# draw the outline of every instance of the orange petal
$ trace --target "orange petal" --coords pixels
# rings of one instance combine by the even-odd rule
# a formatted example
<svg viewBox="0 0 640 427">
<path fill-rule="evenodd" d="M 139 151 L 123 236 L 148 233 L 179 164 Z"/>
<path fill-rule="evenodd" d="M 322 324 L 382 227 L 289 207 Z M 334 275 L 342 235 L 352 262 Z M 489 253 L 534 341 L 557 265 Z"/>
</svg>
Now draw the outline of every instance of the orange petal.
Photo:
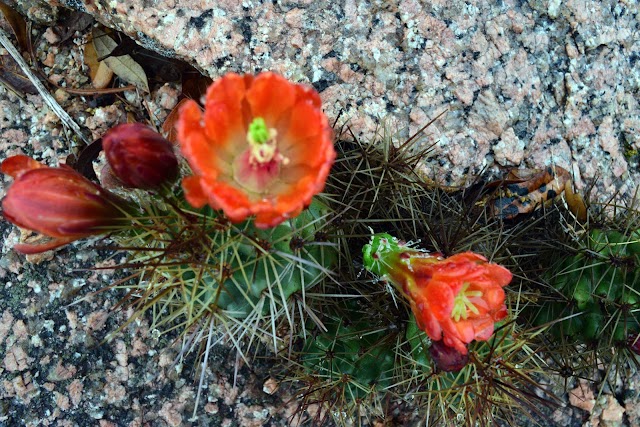
<svg viewBox="0 0 640 427">
<path fill-rule="evenodd" d="M 303 179 L 313 174 L 314 171 L 312 170 L 311 166 L 303 164 L 297 164 L 293 165 L 289 165 L 282 167 L 279 177 L 282 182 L 288 184 L 289 188 L 299 182 Z"/>
<path fill-rule="evenodd" d="M 501 287 L 495 286 L 494 287 L 486 288 L 483 293 L 482 300 L 483 298 L 492 309 L 496 309 L 504 304 L 505 296 L 504 290 Z"/>
<path fill-rule="evenodd" d="M 191 206 L 196 208 L 200 208 L 207 204 L 208 200 L 207 196 L 204 192 L 200 183 L 201 178 L 197 176 L 190 176 L 182 179 L 182 185 L 185 192 L 185 198 Z"/>
<path fill-rule="evenodd" d="M 296 99 L 296 103 L 301 101 L 305 101 L 310 103 L 316 108 L 320 110 L 322 101 L 319 95 L 316 90 L 312 87 L 300 84 L 295 86 Z"/>
<path fill-rule="evenodd" d="M 500 286 L 505 286 L 511 282 L 513 276 L 511 272 L 507 269 L 499 265 L 495 264 L 486 264 L 487 274 L 491 279 L 494 283 Z"/>
<path fill-rule="evenodd" d="M 449 284 L 432 280 L 423 291 L 426 299 L 431 310 L 436 318 L 441 321 L 444 319 L 449 319 L 454 306 L 454 298 L 455 296 L 453 291 Z"/>
<path fill-rule="evenodd" d="M 180 117 L 176 126 L 178 130 L 178 138 L 180 142 L 180 148 L 183 155 L 189 162 L 192 169 L 196 175 L 204 175 L 217 174 L 218 162 L 214 153 L 215 147 L 211 140 L 206 136 L 206 132 L 202 125 L 203 119 L 200 108 L 195 102 L 191 101 L 183 106 Z"/>
<path fill-rule="evenodd" d="M 21 174 L 29 170 L 45 167 L 46 166 L 35 160 L 25 155 L 15 155 L 8 158 L 3 161 L 0 167 L 0 171 L 3 173 L 11 176 L 15 179 Z"/>
<path fill-rule="evenodd" d="M 461 341 L 466 344 L 474 340 L 475 334 L 474 322 L 470 319 L 454 322 L 450 319 L 448 319 L 443 326 L 445 330 L 445 335 L 454 336 Z"/>
<path fill-rule="evenodd" d="M 28 255 L 33 254 L 40 253 L 60 247 L 70 243 L 77 239 L 73 238 L 66 238 L 68 239 L 57 238 L 45 243 L 37 244 L 18 244 L 14 245 L 14 248 L 17 252 Z"/>
<path fill-rule="evenodd" d="M 480 341 L 485 341 L 489 339 L 493 335 L 494 329 L 494 323 L 490 318 L 488 321 L 480 323 L 475 326 L 475 335 L 474 339 Z"/>
<path fill-rule="evenodd" d="M 425 331 L 430 338 L 436 341 L 442 339 L 443 331 L 439 321 L 438 321 L 430 310 L 427 303 L 419 303 L 415 304 L 412 300 L 411 306 L 419 328 Z"/>
<path fill-rule="evenodd" d="M 448 261 L 453 262 L 476 262 L 481 261 L 485 262 L 488 260 L 484 256 L 471 252 L 464 252 L 457 254 L 453 255 L 447 258 Z"/>
<path fill-rule="evenodd" d="M 327 160 L 327 156 L 333 152 L 333 147 L 330 129 L 324 115 L 311 104 L 307 102 L 302 102 L 295 105 L 291 112 L 291 119 L 288 129 L 282 137 L 280 145 L 283 155 L 289 158 L 292 164 L 303 162 L 313 167 Z M 330 146 L 331 150 L 326 149 Z"/>
<path fill-rule="evenodd" d="M 250 107 L 252 117 L 262 117 L 265 121 L 268 127 L 276 127 L 284 113 L 289 111 L 295 103 L 295 85 L 278 75 L 270 72 L 266 72 L 260 74 L 254 79 L 250 88 L 248 89 L 246 97 Z"/>
<path fill-rule="evenodd" d="M 201 184 L 204 191 L 208 196 L 209 204 L 215 209 L 219 209 L 223 210 L 226 216 L 233 222 L 239 222 L 244 220 L 251 214 L 250 203 L 245 193 L 234 187 L 225 183 L 217 182 L 210 182 L 202 179 Z"/>
<path fill-rule="evenodd" d="M 285 216 L 281 213 L 277 211 L 271 211 L 259 212 L 255 217 L 254 223 L 257 228 L 262 229 L 267 229 L 275 226 L 281 223 L 289 216 Z"/>
<path fill-rule="evenodd" d="M 223 145 L 229 143 L 228 137 L 239 132 L 244 133 L 251 118 L 249 112 L 245 106 L 247 86 L 247 81 L 244 77 L 234 73 L 229 73 L 213 83 L 207 91 L 205 106 L 205 120 L 208 137 L 213 140 L 216 145 Z"/>
<path fill-rule="evenodd" d="M 464 356 L 469 352 L 466 346 L 467 343 L 462 342 L 457 336 L 450 335 L 445 333 L 442 340 L 444 344 L 455 349 Z"/>
</svg>

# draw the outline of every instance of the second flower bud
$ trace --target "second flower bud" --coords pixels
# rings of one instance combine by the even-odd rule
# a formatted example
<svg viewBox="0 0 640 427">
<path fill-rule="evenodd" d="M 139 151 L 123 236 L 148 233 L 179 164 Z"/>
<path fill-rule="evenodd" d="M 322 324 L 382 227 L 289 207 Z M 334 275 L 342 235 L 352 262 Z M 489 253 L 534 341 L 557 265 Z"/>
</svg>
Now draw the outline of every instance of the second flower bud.
<svg viewBox="0 0 640 427">
<path fill-rule="evenodd" d="M 102 138 L 102 145 L 108 162 L 113 172 L 126 186 L 144 189 L 155 189 L 167 182 L 174 180 L 178 173 L 178 162 L 171 143 L 156 132 L 141 123 L 132 123 L 130 124 L 121 124 L 109 130 Z"/>
</svg>

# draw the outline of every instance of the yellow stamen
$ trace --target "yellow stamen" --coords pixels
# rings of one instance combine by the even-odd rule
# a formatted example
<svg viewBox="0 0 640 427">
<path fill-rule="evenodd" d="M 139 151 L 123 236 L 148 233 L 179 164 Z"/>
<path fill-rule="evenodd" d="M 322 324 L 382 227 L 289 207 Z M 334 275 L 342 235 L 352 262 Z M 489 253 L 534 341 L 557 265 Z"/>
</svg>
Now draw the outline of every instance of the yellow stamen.
<svg viewBox="0 0 640 427">
<path fill-rule="evenodd" d="M 277 130 L 272 128 L 267 128 L 264 118 L 258 117 L 251 122 L 247 135 L 247 141 L 250 146 L 250 164 L 255 165 L 267 163 L 274 159 L 286 165 L 290 160 L 277 152 Z"/>
<path fill-rule="evenodd" d="M 451 318 L 457 323 L 461 318 L 465 320 L 469 317 L 469 311 L 475 314 L 479 314 L 479 310 L 469 299 L 475 297 L 480 297 L 483 295 L 482 291 L 467 291 L 470 285 L 469 283 L 464 283 L 458 294 L 454 297 L 454 306 L 451 313 Z"/>
</svg>

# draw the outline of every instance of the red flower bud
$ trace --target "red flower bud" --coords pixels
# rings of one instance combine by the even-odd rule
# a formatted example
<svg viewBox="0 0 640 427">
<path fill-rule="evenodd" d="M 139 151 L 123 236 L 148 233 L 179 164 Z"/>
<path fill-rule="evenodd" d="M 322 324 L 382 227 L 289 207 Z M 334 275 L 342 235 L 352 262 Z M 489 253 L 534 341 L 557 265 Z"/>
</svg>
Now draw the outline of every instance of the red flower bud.
<svg viewBox="0 0 640 427">
<path fill-rule="evenodd" d="M 121 124 L 109 130 L 102 138 L 102 145 L 111 168 L 116 176 L 126 185 L 130 187 L 148 189 L 156 188 L 166 182 L 176 178 L 178 171 L 178 162 L 173 150 L 172 144 L 158 133 L 140 123 Z"/>
<path fill-rule="evenodd" d="M 3 173 L 13 176 L 15 180 L 8 190 L 2 204 L 3 214 L 6 219 L 19 227 L 35 231 L 53 238 L 53 241 L 41 245 L 19 244 L 14 247 L 19 252 L 28 254 L 41 252 L 61 246 L 83 237 L 106 232 L 105 227 L 117 225 L 124 217 L 122 210 L 125 202 L 85 178 L 77 172 L 66 166 L 55 168 L 45 166 L 26 156 L 18 155 L 9 158 L 2 162 L 0 169 Z"/>
<path fill-rule="evenodd" d="M 640 338 L 638 334 L 634 333 L 633 333 L 628 336 L 627 341 L 628 348 L 635 353 L 635 354 L 640 355 Z"/>
<path fill-rule="evenodd" d="M 469 358 L 468 354 L 459 352 L 456 348 L 447 346 L 442 340 L 438 341 L 433 341 L 429 349 L 429 353 L 438 369 L 445 372 L 455 372 L 459 371 L 467 365 Z"/>
</svg>

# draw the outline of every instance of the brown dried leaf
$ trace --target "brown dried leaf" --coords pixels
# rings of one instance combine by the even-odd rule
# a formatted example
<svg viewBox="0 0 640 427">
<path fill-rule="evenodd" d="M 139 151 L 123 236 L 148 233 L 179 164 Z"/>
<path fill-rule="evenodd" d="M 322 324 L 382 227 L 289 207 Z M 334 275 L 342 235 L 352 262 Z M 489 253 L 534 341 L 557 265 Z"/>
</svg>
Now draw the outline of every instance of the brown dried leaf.
<svg viewBox="0 0 640 427">
<path fill-rule="evenodd" d="M 147 77 L 142 67 L 136 62 L 129 55 L 125 55 L 116 57 L 109 56 L 113 50 L 117 47 L 117 43 L 101 29 L 97 27 L 92 31 L 93 42 L 98 58 L 105 58 L 103 60 L 116 75 L 129 83 L 133 84 L 144 91 L 149 92 L 149 87 Z"/>
<path fill-rule="evenodd" d="M 112 79 L 114 73 L 108 65 L 102 61 L 101 61 L 98 68 L 97 72 L 94 78 L 92 78 L 92 82 L 93 86 L 97 89 L 103 89 L 109 86 Z"/>
<path fill-rule="evenodd" d="M 9 56 L 0 60 L 0 83 L 6 86 L 20 96 L 23 93 L 33 94 L 39 93 L 33 85 L 31 81 L 25 76 L 21 72 L 15 63 Z M 4 61 L 8 58 L 7 62 Z"/>
<path fill-rule="evenodd" d="M 108 86 L 113 76 L 113 71 L 102 61 L 97 60 L 98 57 L 92 40 L 89 40 L 84 49 L 84 59 L 85 63 L 89 68 L 89 72 L 92 84 L 96 89 L 104 89 Z"/>
<path fill-rule="evenodd" d="M 64 21 L 58 31 L 58 34 L 60 34 L 61 40 L 57 43 L 60 44 L 64 42 L 75 35 L 76 31 L 82 31 L 85 29 L 95 21 L 92 15 L 81 12 L 76 11 L 72 11 L 70 16 L 66 19 Z"/>
<path fill-rule="evenodd" d="M 564 190 L 565 190 L 564 194 L 565 200 L 569 209 L 575 216 L 580 222 L 585 223 L 587 220 L 587 207 L 583 198 L 580 194 L 573 192 L 573 184 L 571 180 L 568 180 L 565 184 Z"/>
<path fill-rule="evenodd" d="M 91 37 L 90 36 L 88 41 L 84 47 L 84 62 L 89 68 L 89 74 L 92 81 L 97 72 L 99 65 L 98 57 Z"/>
<path fill-rule="evenodd" d="M 25 20 L 19 13 L 0 0 L 0 10 L 9 24 L 18 42 L 20 48 L 22 52 L 29 52 L 29 43 L 27 31 L 27 25 Z"/>
</svg>

